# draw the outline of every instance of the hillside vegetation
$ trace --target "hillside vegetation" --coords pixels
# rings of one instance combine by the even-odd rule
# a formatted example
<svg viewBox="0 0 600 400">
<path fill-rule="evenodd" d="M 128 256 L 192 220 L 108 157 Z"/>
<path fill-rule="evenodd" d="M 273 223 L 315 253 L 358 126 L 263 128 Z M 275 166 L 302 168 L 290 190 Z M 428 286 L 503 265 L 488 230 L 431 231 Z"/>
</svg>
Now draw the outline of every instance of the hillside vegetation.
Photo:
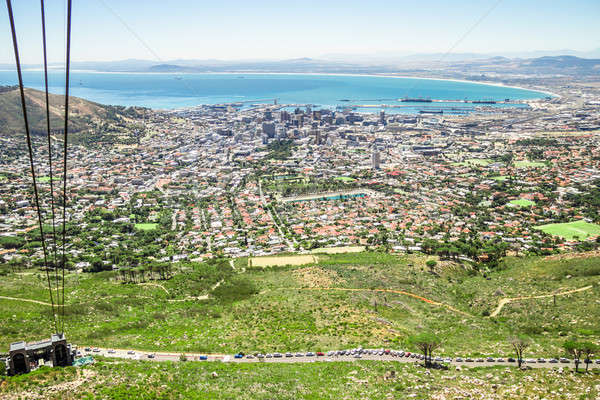
<svg viewBox="0 0 600 400">
<path fill-rule="evenodd" d="M 128 128 L 137 117 L 141 116 L 146 110 L 142 108 L 128 108 L 117 106 L 108 106 L 71 96 L 69 104 L 69 132 L 73 133 L 75 141 L 84 143 L 92 139 L 104 136 L 108 132 L 130 135 Z M 25 135 L 20 93 L 17 86 L 0 87 L 0 134 L 5 135 Z M 47 131 L 46 120 L 46 107 L 45 92 L 29 88 L 25 88 L 26 102 L 30 131 L 33 135 L 45 135 Z M 62 133 L 64 129 L 64 95 L 49 94 L 51 133 Z"/>
<path fill-rule="evenodd" d="M 521 371 L 514 368 L 463 368 L 460 372 L 453 370 L 425 370 L 417 366 L 392 362 L 359 361 L 354 363 L 324 362 L 301 364 L 286 363 L 242 364 L 183 362 L 178 363 L 120 360 L 103 360 L 95 364 L 78 369 L 73 367 L 54 369 L 46 367 L 26 375 L 8 378 L 2 383 L 0 377 L 0 397 L 35 399 L 193 399 L 388 399 L 516 399 L 595 399 L 599 395 L 598 372 L 587 374 L 576 374 L 567 369 Z"/>
<path fill-rule="evenodd" d="M 362 253 L 318 255 L 318 263 L 301 266 L 265 268 L 247 268 L 247 259 L 236 259 L 232 267 L 227 260 L 208 263 L 174 264 L 167 274 L 141 277 L 132 279 L 117 272 L 67 274 L 66 279 L 66 331 L 70 340 L 80 345 L 157 350 L 171 350 L 215 353 L 297 351 L 324 351 L 356 346 L 406 348 L 408 337 L 422 331 L 431 331 L 443 338 L 439 353 L 451 356 L 488 355 L 505 357 L 513 353 L 508 339 L 516 335 L 527 335 L 533 340 L 526 356 L 556 357 L 564 355 L 562 344 L 571 336 L 593 341 L 600 339 L 599 313 L 600 278 L 599 257 L 577 258 L 509 258 L 497 269 L 483 275 L 463 265 L 440 260 L 434 268 L 427 265 L 428 257 L 366 252 Z M 38 270 L 14 271 L 5 267 L 0 289 L 0 348 L 7 348 L 11 341 L 36 340 L 50 333 L 50 307 L 20 299 L 48 302 L 44 275 Z M 502 299 L 511 299 L 493 316 Z M 513 299 L 537 295 L 548 297 L 524 299 Z M 583 287 L 582 291 L 560 294 Z"/>
</svg>

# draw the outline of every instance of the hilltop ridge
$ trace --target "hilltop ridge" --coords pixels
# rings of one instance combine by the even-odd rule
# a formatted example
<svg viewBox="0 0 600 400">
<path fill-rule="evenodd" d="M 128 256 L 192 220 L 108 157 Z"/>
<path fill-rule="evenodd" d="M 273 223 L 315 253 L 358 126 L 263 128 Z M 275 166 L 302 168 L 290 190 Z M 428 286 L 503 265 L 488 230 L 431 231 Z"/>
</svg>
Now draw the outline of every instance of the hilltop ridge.
<svg viewBox="0 0 600 400">
<path fill-rule="evenodd" d="M 70 95 L 69 110 L 69 130 L 73 133 L 88 131 L 101 122 L 117 122 L 136 115 L 138 111 L 143 109 L 104 105 Z M 14 135 L 23 133 L 24 127 L 18 86 L 0 86 L 0 132 L 4 135 Z M 30 88 L 25 88 L 27 110 L 31 133 L 35 135 L 41 135 L 46 133 L 46 121 L 45 92 Z M 62 132 L 64 128 L 64 95 L 50 94 L 50 123 L 52 132 Z"/>
</svg>

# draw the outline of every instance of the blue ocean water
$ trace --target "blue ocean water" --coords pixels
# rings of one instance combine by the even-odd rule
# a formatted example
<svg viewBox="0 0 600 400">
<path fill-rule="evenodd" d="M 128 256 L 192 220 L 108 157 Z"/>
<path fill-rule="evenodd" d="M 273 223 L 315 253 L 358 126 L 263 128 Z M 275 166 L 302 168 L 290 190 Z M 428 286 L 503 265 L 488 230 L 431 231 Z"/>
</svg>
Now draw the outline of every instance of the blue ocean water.
<svg viewBox="0 0 600 400">
<path fill-rule="evenodd" d="M 374 76 L 290 74 L 241 74 L 231 73 L 223 74 L 199 73 L 195 74 L 107 73 L 73 71 L 71 75 L 71 95 L 105 104 L 149 107 L 157 109 L 173 109 L 200 105 L 239 102 L 272 102 L 276 98 L 280 104 L 312 104 L 329 108 L 354 104 L 400 104 L 398 98 L 425 98 L 449 100 L 520 100 L 547 97 L 544 93 L 521 89 L 465 82 L 411 78 L 394 78 Z M 38 89 L 44 89 L 43 71 L 23 71 L 24 85 Z M 58 94 L 64 93 L 64 72 L 52 70 L 49 74 L 50 92 Z M 15 71 L 0 71 L 0 85 L 17 84 L 17 77 Z M 429 104 L 414 104 L 415 110 L 433 105 Z M 445 107 L 466 105 L 463 103 L 448 103 Z M 367 108 L 363 111 L 377 111 L 377 108 Z"/>
</svg>

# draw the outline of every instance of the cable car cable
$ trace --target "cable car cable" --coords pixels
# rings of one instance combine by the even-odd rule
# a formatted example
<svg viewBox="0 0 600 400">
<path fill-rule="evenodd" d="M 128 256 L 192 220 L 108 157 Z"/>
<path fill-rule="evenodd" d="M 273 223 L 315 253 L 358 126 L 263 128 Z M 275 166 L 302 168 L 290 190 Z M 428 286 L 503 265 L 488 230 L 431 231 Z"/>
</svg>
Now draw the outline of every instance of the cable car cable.
<svg viewBox="0 0 600 400">
<path fill-rule="evenodd" d="M 66 239 L 66 226 L 67 180 L 67 159 L 68 129 L 69 105 L 69 84 L 70 62 L 71 30 L 71 20 L 72 0 L 68 0 L 67 9 L 67 27 L 66 50 L 66 60 L 65 69 L 66 73 L 65 80 L 65 108 L 64 131 L 63 165 L 63 189 L 62 242 L 62 305 L 62 324 L 61 331 L 64 332 L 64 319 L 65 307 L 64 282 L 64 278 L 66 263 L 65 249 Z"/>
<path fill-rule="evenodd" d="M 52 306 L 53 320 L 55 331 L 58 332 L 55 309 L 49 274 L 47 251 L 44 234 L 41 214 L 39 202 L 39 196 L 37 186 L 31 141 L 24 90 L 18 47 L 17 39 L 11 0 L 6 0 L 11 29 L 15 59 L 19 83 L 20 96 L 26 135 L 29 157 L 31 171 L 33 183 L 34 194 L 42 245 L 44 256 L 44 262 L 46 273 L 49 292 Z"/>
</svg>

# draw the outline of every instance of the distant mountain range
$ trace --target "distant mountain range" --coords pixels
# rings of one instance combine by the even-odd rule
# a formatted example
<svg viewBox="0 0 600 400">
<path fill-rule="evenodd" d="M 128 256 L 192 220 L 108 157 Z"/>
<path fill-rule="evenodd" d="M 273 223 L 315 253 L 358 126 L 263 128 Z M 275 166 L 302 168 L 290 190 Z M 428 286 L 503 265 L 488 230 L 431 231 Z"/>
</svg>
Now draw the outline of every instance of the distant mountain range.
<svg viewBox="0 0 600 400">
<path fill-rule="evenodd" d="M 104 62 L 73 62 L 72 68 L 79 70 L 91 70 L 105 72 L 138 72 L 171 73 L 204 72 L 231 72 L 235 73 L 252 72 L 327 73 L 403 73 L 452 72 L 485 73 L 489 72 L 568 75 L 573 74 L 596 75 L 600 74 L 600 49 L 589 54 L 599 53 L 597 58 L 583 58 L 568 54 L 526 58 L 482 55 L 473 53 L 453 54 L 425 54 L 401 56 L 386 54 L 358 56 L 326 56 L 322 59 L 302 58 L 283 60 L 246 60 L 240 61 L 204 60 L 174 60 L 162 62 L 135 59 Z M 51 68 L 60 68 L 60 65 L 52 65 Z M 11 68 L 9 64 L 0 67 Z M 39 66 L 27 66 L 31 68 L 39 68 Z"/>
</svg>

